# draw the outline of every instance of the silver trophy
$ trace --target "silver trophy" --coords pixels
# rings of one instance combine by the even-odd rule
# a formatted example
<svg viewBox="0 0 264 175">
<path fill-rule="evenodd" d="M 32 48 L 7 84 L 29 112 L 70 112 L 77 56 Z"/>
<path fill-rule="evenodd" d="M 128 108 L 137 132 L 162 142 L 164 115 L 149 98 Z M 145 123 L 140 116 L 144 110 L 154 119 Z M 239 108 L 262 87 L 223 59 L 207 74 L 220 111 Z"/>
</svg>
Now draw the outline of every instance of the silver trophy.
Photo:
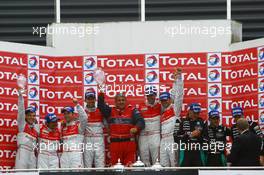
<svg viewBox="0 0 264 175">
<path fill-rule="evenodd" d="M 124 165 L 122 165 L 121 161 L 119 158 L 117 164 L 116 164 L 112 167 L 117 170 L 116 171 L 120 172 L 124 171 L 124 167 L 125 169 Z"/>
<path fill-rule="evenodd" d="M 138 156 L 137 161 L 131 166 L 136 168 L 145 167 L 145 164 L 140 160 L 140 156 Z M 143 169 L 139 169 L 137 170 L 137 168 L 135 171 L 139 171 Z"/>
<path fill-rule="evenodd" d="M 17 84 L 20 89 L 20 91 L 23 95 L 25 93 L 25 89 L 27 81 L 26 77 L 22 74 L 18 74 L 20 75 L 17 77 Z"/>
<path fill-rule="evenodd" d="M 153 169 L 155 171 L 160 171 L 161 167 L 162 168 L 161 164 L 160 164 L 158 159 L 157 159 L 155 164 L 153 165 L 152 165 L 151 169 Z"/>
<path fill-rule="evenodd" d="M 104 91 L 105 87 L 105 72 L 100 68 L 98 68 L 93 71 L 93 76 L 95 80 L 98 84 L 99 85 L 99 89 L 100 91 Z"/>
</svg>

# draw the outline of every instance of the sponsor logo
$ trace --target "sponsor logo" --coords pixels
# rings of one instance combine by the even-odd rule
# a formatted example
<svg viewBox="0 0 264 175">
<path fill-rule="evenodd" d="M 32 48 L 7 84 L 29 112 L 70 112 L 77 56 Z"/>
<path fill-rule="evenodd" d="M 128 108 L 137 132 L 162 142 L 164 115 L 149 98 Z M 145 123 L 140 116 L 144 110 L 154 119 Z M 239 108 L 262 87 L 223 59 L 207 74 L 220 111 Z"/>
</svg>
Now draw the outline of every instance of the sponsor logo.
<svg viewBox="0 0 264 175">
<path fill-rule="evenodd" d="M 151 71 L 147 71 L 146 74 L 146 82 L 149 83 L 153 83 L 157 82 L 158 76 L 157 72 L 153 70 Z"/>
<path fill-rule="evenodd" d="M 123 57 L 121 58 L 116 58 L 112 59 L 108 58 L 104 58 L 100 57 L 102 58 L 97 58 L 98 64 L 102 67 L 106 67 L 110 68 L 117 67 L 143 67 L 144 65 L 144 63 L 140 63 L 140 61 L 143 59 L 131 59 Z"/>
<path fill-rule="evenodd" d="M 17 126 L 17 120 L 11 119 L 13 118 L 0 118 L 0 126 L 10 127 Z"/>
<path fill-rule="evenodd" d="M 260 123 L 263 124 L 264 124 L 264 112 L 263 110 L 260 114 L 260 118 L 258 119 L 260 119 Z"/>
<path fill-rule="evenodd" d="M 255 102 L 258 100 L 251 99 L 249 100 L 234 101 L 230 100 L 224 100 L 222 101 L 225 109 L 227 110 L 231 110 L 234 107 L 239 106 L 244 109 L 249 108 L 257 107 L 258 105 L 259 104 Z"/>
<path fill-rule="evenodd" d="M 220 91 L 220 89 L 218 85 L 216 84 L 209 86 L 209 92 L 210 96 L 214 97 L 219 95 Z"/>
<path fill-rule="evenodd" d="M 259 89 L 260 91 L 264 91 L 264 79 L 263 79 L 259 81 Z"/>
<path fill-rule="evenodd" d="M 32 69 L 38 69 L 39 67 L 39 56 L 30 56 L 29 54 L 28 59 L 28 67 Z"/>
<path fill-rule="evenodd" d="M 55 83 L 60 84 L 68 84 L 66 83 L 73 84 L 82 84 L 82 82 L 80 79 L 79 81 L 80 77 L 81 76 L 75 75 L 73 77 L 67 76 L 50 76 L 49 74 L 41 73 L 40 72 L 40 77 L 42 81 L 42 83 L 46 83 L 53 84 Z"/>
<path fill-rule="evenodd" d="M 234 95 L 244 93 L 242 94 L 246 93 L 255 92 L 258 90 L 256 86 L 255 88 L 256 85 L 254 83 L 252 84 L 247 84 L 235 86 L 231 85 L 222 85 L 222 87 L 226 95 Z"/>
<path fill-rule="evenodd" d="M 209 108 L 210 112 L 212 110 L 219 110 L 220 108 L 220 104 L 219 100 L 215 100 L 217 99 L 210 101 L 209 104 Z"/>
<path fill-rule="evenodd" d="M 38 102 L 32 101 L 30 101 L 28 102 L 29 106 L 30 106 L 36 109 L 36 113 L 38 116 L 39 112 L 38 114 L 39 106 Z"/>
<path fill-rule="evenodd" d="M 253 68 L 249 68 L 251 69 L 247 69 L 233 70 L 222 70 L 223 74 L 224 72 L 224 77 L 227 79 L 231 79 L 244 78 L 253 76 L 257 76 L 257 74 L 254 70 Z"/>
<path fill-rule="evenodd" d="M 160 56 L 160 57 L 162 64 L 162 65 L 167 66 L 165 65 L 175 66 L 182 65 L 180 66 L 187 65 L 185 66 L 192 65 L 206 65 L 206 62 L 203 62 L 201 58 L 202 57 L 188 57 L 188 58 L 183 56 L 181 57 L 173 58 L 175 57 L 165 56 Z"/>
<path fill-rule="evenodd" d="M 146 67 L 149 68 L 158 68 L 158 58 L 159 60 L 158 55 L 146 55 Z"/>
<path fill-rule="evenodd" d="M 27 65 L 27 64 L 23 62 L 23 58 L 19 58 L 7 56 L 1 56 L 0 54 L 0 64 L 16 65 L 28 66 Z"/>
<path fill-rule="evenodd" d="M 264 47 L 260 47 L 262 48 L 258 48 L 258 57 L 260 61 L 264 60 Z"/>
<path fill-rule="evenodd" d="M 29 97 L 32 99 L 36 99 L 37 98 L 39 94 L 38 95 L 38 91 L 37 87 L 30 87 L 28 93 Z"/>
<path fill-rule="evenodd" d="M 212 54 L 208 54 L 208 64 L 209 68 L 211 66 L 221 66 L 221 61 L 220 57 L 221 59 L 221 54 L 219 53 L 210 53 Z"/>
<path fill-rule="evenodd" d="M 85 74 L 85 77 L 84 77 L 86 84 L 92 84 L 94 81 L 93 72 L 87 72 L 89 73 Z"/>
<path fill-rule="evenodd" d="M 219 70 L 215 69 L 211 69 L 213 70 L 209 70 L 208 76 L 210 81 L 215 81 L 219 79 L 220 78 L 220 74 Z"/>
<path fill-rule="evenodd" d="M 183 80 L 188 80 L 186 81 L 192 80 L 190 81 L 197 80 L 207 80 L 206 75 L 207 77 L 206 73 L 204 76 L 200 73 L 189 73 L 183 72 L 182 75 Z M 170 71 L 161 71 L 159 72 L 160 74 L 161 80 L 166 81 L 171 80 L 169 81 L 173 81 L 174 80 L 173 75 L 174 74 Z"/>
<path fill-rule="evenodd" d="M 264 63 L 263 63 L 259 65 L 259 73 L 260 75 L 264 75 Z"/>
<path fill-rule="evenodd" d="M 4 103 L 0 102 L 0 110 L 5 111 L 17 111 L 18 109 L 18 108 L 17 104 L 8 103 Z"/>
<path fill-rule="evenodd" d="M 235 55 L 229 54 L 222 54 L 222 56 L 225 62 L 225 64 L 231 64 L 240 63 L 248 61 L 257 60 L 257 59 L 258 58 L 254 57 L 254 53 L 246 53 L 244 54 Z"/>
<path fill-rule="evenodd" d="M 93 56 L 89 57 L 84 57 L 84 65 L 86 70 L 95 68 L 96 66 L 96 62 L 95 57 L 91 57 Z"/>
<path fill-rule="evenodd" d="M 29 83 L 37 83 L 38 81 L 38 76 L 37 72 L 30 72 L 28 77 Z"/>
<path fill-rule="evenodd" d="M 264 95 L 260 95 L 259 99 L 259 103 L 260 107 L 264 107 Z"/>
</svg>

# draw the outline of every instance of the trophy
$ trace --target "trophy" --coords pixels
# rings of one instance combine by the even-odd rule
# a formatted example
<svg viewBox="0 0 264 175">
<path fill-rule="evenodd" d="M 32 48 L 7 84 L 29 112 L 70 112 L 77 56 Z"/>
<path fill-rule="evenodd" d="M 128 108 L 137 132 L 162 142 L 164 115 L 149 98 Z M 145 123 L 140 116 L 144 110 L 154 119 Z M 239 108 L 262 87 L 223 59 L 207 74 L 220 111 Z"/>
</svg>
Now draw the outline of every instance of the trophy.
<svg viewBox="0 0 264 175">
<path fill-rule="evenodd" d="M 17 84 L 20 89 L 20 91 L 22 94 L 25 93 L 25 89 L 27 80 L 25 76 L 23 74 L 19 74 L 19 76 L 17 78 Z"/>
<path fill-rule="evenodd" d="M 140 156 L 138 156 L 137 161 L 131 166 L 136 168 L 145 167 L 145 164 L 140 160 Z M 138 171 L 140 171 L 139 169 Z"/>
<path fill-rule="evenodd" d="M 123 166 L 121 162 L 119 158 L 117 164 L 116 164 L 112 167 L 117 170 L 115 171 L 122 172 L 123 171 L 125 167 L 124 168 L 124 164 Z"/>
<path fill-rule="evenodd" d="M 160 170 L 162 167 L 160 164 L 158 159 L 157 159 L 155 164 L 153 165 L 152 165 L 151 169 L 155 170 L 156 171 L 160 171 Z"/>
<path fill-rule="evenodd" d="M 105 72 L 100 68 L 98 68 L 93 71 L 93 76 L 96 82 L 98 83 L 99 87 L 99 91 L 102 91 L 100 92 L 104 91 L 105 85 Z"/>
</svg>

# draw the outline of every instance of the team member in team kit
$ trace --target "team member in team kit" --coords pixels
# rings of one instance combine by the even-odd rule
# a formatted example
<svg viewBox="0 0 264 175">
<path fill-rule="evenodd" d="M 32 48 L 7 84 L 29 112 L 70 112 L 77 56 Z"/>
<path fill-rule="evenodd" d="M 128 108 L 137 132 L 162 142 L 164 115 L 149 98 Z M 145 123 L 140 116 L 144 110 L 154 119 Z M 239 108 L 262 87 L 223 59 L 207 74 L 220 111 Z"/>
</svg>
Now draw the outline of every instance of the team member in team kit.
<svg viewBox="0 0 264 175">
<path fill-rule="evenodd" d="M 15 167 L 17 169 L 32 169 L 36 168 L 37 163 L 35 162 L 37 161 L 36 156 L 37 156 L 36 151 L 38 135 L 39 131 L 39 127 L 36 123 L 36 109 L 33 107 L 29 107 L 25 109 L 24 104 L 24 100 L 22 94 L 22 89 L 18 90 L 18 113 L 17 120 L 18 126 L 17 145 L 18 147 L 16 156 Z"/>
<path fill-rule="evenodd" d="M 232 140 L 236 139 L 240 134 L 236 125 L 237 121 L 241 118 L 244 118 L 243 109 L 240 107 L 236 107 L 232 108 L 232 115 L 234 119 L 234 124 L 231 128 L 232 132 Z M 263 135 L 261 130 L 259 126 L 256 122 L 250 121 L 248 121 L 249 125 L 249 130 L 257 135 L 262 138 L 263 138 Z"/>
<path fill-rule="evenodd" d="M 62 111 L 63 115 L 64 113 L 64 118 L 66 122 L 62 127 L 62 132 L 61 130 L 62 138 L 62 152 L 63 150 L 61 157 L 61 167 L 64 168 L 82 168 L 83 166 L 83 149 L 86 149 L 86 146 L 83 144 L 84 140 L 84 133 L 87 123 L 87 116 L 83 108 L 79 103 L 78 105 L 78 100 L 74 98 L 73 103 L 75 104 L 77 112 L 78 112 L 78 120 L 74 115 L 74 108 L 70 106 L 65 107 Z"/>
<path fill-rule="evenodd" d="M 103 121 L 103 117 L 100 111 L 96 106 L 96 94 L 93 88 L 86 90 L 85 97 L 86 106 L 85 110 L 88 116 L 88 123 L 86 127 L 85 134 L 85 145 L 90 145 L 90 148 L 84 150 L 84 162 L 85 168 L 91 168 L 93 164 L 96 168 L 100 168 L 105 166 L 105 147 L 103 130 L 104 126 Z"/>
<path fill-rule="evenodd" d="M 139 111 L 135 108 L 127 104 L 126 96 L 122 93 L 118 93 L 115 98 L 115 106 L 111 107 L 105 103 L 104 98 L 104 94 L 99 92 L 98 101 L 98 108 L 102 113 L 104 117 L 108 119 L 109 128 L 110 132 L 110 139 L 111 143 L 110 144 L 111 164 L 114 165 L 118 162 L 118 159 L 120 159 L 121 163 L 126 166 L 129 166 L 135 162 L 136 158 L 136 146 L 135 137 L 141 130 L 145 128 L 145 123 Z"/>
<path fill-rule="evenodd" d="M 138 108 L 140 112 L 144 118 L 145 122 L 145 129 L 140 132 L 139 140 L 138 141 L 140 156 L 143 163 L 147 166 L 153 165 L 159 158 L 160 144 L 160 122 L 161 104 L 156 100 L 157 92 L 157 88 L 154 86 L 150 86 L 145 89 L 146 101 L 145 103 L 138 106 Z"/>
<path fill-rule="evenodd" d="M 180 141 L 187 145 L 185 149 L 181 147 L 179 158 L 179 165 L 182 166 L 204 166 L 205 164 L 205 156 L 202 150 L 200 149 L 203 143 L 203 133 L 206 126 L 203 121 L 200 117 L 201 107 L 198 103 L 193 103 L 189 105 L 189 109 L 186 118 L 182 119 L 180 126 L 180 128 L 178 134 Z"/>
<path fill-rule="evenodd" d="M 220 125 L 220 116 L 219 111 L 214 110 L 209 112 L 209 121 L 210 123 L 207 129 L 205 130 L 204 135 L 206 142 L 209 146 L 209 148 L 206 155 L 207 155 L 207 161 L 206 165 L 209 166 L 227 166 L 226 162 L 225 151 L 227 140 L 227 136 L 231 136 L 231 131 L 229 128 Z"/>
<path fill-rule="evenodd" d="M 161 133 L 160 154 L 160 162 L 162 166 L 167 167 L 172 167 L 177 165 L 178 163 L 178 156 L 174 151 L 174 136 L 175 128 L 177 124 L 177 121 L 179 124 L 180 119 L 180 115 L 182 106 L 183 98 L 183 83 L 181 75 L 181 69 L 178 69 L 176 73 L 174 74 L 175 78 L 175 82 L 173 83 L 172 94 L 165 92 L 161 93 L 159 98 L 161 103 L 162 108 L 161 119 Z M 172 149 L 167 149 L 169 144 L 169 147 Z M 173 99 L 173 104 L 172 102 Z"/>
<path fill-rule="evenodd" d="M 39 149 L 38 164 L 38 168 L 42 169 L 59 168 L 59 161 L 60 141 L 60 135 L 61 137 L 60 130 L 59 132 L 57 121 L 58 123 L 58 119 L 56 115 L 52 113 L 50 113 L 45 116 L 45 124 L 41 127 L 39 137 Z"/>
</svg>

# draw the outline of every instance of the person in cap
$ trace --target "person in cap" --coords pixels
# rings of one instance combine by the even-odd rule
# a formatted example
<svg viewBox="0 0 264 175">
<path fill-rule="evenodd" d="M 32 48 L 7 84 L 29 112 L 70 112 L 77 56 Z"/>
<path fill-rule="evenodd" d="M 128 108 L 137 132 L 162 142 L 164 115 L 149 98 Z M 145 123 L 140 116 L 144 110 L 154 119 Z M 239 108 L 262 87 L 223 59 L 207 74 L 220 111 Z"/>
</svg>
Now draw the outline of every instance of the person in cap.
<svg viewBox="0 0 264 175">
<path fill-rule="evenodd" d="M 205 129 L 206 126 L 202 118 L 200 118 L 201 106 L 197 103 L 192 103 L 189 105 L 189 109 L 186 118 L 182 119 L 178 133 L 178 138 L 180 141 L 180 143 L 183 143 L 187 145 L 187 149 L 181 148 L 180 147 L 179 164 L 181 166 L 204 166 L 205 164 L 205 157 L 204 153 L 201 148 L 202 145 L 204 141 L 203 138 L 203 133 Z"/>
<path fill-rule="evenodd" d="M 24 105 L 24 101 L 22 92 L 23 92 L 20 88 L 18 91 L 18 109 L 17 122 L 18 126 L 17 143 L 18 148 L 17 149 L 15 164 L 15 168 L 18 169 L 32 169 L 36 168 L 37 164 L 37 160 L 36 156 L 37 156 L 35 148 L 37 144 L 37 140 L 39 132 L 39 125 L 37 124 L 36 117 L 36 108 L 31 106 L 30 106 L 25 109 Z"/>
<path fill-rule="evenodd" d="M 145 121 L 145 129 L 143 129 L 140 133 L 139 139 L 138 141 L 139 151 L 142 162 L 147 166 L 153 165 L 159 158 L 160 138 L 160 123 L 161 105 L 157 99 L 156 100 L 157 94 L 157 88 L 154 86 L 147 86 L 145 89 L 145 96 L 146 102 L 137 106 Z"/>
<path fill-rule="evenodd" d="M 83 149 L 86 149 L 86 147 L 83 148 L 84 137 L 84 133 L 87 123 L 87 116 L 83 108 L 78 102 L 77 98 L 73 98 L 73 102 L 77 111 L 78 115 L 78 119 L 76 116 L 75 118 L 74 109 L 72 106 L 67 106 L 63 108 L 62 113 L 64 114 L 65 124 L 62 126 L 61 131 L 63 147 L 62 151 L 61 160 L 61 168 L 83 168 Z"/>
<path fill-rule="evenodd" d="M 39 137 L 39 147 L 38 164 L 38 168 L 41 169 L 59 168 L 59 154 L 60 148 L 61 134 L 58 128 L 58 123 L 57 125 L 58 120 L 57 116 L 53 113 L 48 113 L 45 117 L 45 124 L 41 127 Z"/>
<path fill-rule="evenodd" d="M 233 107 L 232 110 L 232 116 L 234 120 L 234 123 L 231 128 L 232 132 L 232 140 L 234 141 L 240 134 L 236 125 L 237 121 L 241 118 L 244 118 L 244 113 L 242 108 L 240 107 Z M 261 130 L 258 124 L 255 122 L 248 120 L 249 126 L 249 130 L 257 135 L 262 138 L 263 138 L 263 135 Z"/>
<path fill-rule="evenodd" d="M 115 106 L 111 107 L 105 103 L 104 95 L 101 91 L 98 96 L 98 107 L 103 116 L 108 120 L 110 136 L 110 154 L 111 158 L 110 161 L 112 166 L 116 164 L 120 158 L 122 164 L 126 166 L 131 166 L 135 162 L 136 158 L 136 145 L 135 138 L 145 126 L 145 122 L 140 113 L 136 108 L 128 104 L 126 97 L 124 93 L 118 93 L 115 97 Z"/>
<path fill-rule="evenodd" d="M 230 155 L 228 155 L 228 162 L 230 162 L 231 166 L 260 166 L 260 162 L 261 148 L 262 143 L 261 138 L 252 132 L 250 130 L 248 121 L 244 118 L 241 118 L 237 120 L 236 127 L 237 127 L 240 134 L 237 137 L 233 142 Z"/>
<path fill-rule="evenodd" d="M 103 131 L 104 127 L 104 122 L 103 117 L 100 111 L 96 106 L 96 94 L 94 89 L 92 88 L 91 88 L 86 91 L 85 95 L 85 99 L 86 105 L 85 110 L 87 114 L 88 117 L 89 115 L 88 121 L 85 132 L 85 145 L 93 145 L 91 149 L 85 149 L 84 152 L 84 162 L 85 168 L 91 168 L 94 164 L 94 167 L 99 168 L 101 168 L 105 166 L 105 150 L 104 135 Z"/>
<path fill-rule="evenodd" d="M 177 69 L 177 70 L 174 74 L 174 81 L 171 94 L 168 92 L 162 92 L 159 97 L 161 105 L 161 133 L 160 154 L 160 164 L 165 167 L 173 167 L 177 165 L 178 163 L 178 152 L 174 152 L 174 150 L 172 150 L 174 143 L 174 135 L 175 129 L 177 132 L 178 125 L 180 122 L 180 115 L 182 107 L 183 97 L 183 86 L 182 73 L 181 75 L 182 70 L 181 69 Z M 168 144 L 169 146 L 170 149 L 168 149 Z"/>
<path fill-rule="evenodd" d="M 220 115 L 219 111 L 215 110 L 213 110 L 209 112 L 209 125 L 207 129 L 206 127 L 204 134 L 204 138 L 206 142 L 209 146 L 209 149 L 205 151 L 207 151 L 207 161 L 206 166 L 227 166 L 226 162 L 225 151 L 227 140 L 227 136 L 231 136 L 231 130 L 228 128 L 224 126 L 220 125 Z"/>
</svg>

